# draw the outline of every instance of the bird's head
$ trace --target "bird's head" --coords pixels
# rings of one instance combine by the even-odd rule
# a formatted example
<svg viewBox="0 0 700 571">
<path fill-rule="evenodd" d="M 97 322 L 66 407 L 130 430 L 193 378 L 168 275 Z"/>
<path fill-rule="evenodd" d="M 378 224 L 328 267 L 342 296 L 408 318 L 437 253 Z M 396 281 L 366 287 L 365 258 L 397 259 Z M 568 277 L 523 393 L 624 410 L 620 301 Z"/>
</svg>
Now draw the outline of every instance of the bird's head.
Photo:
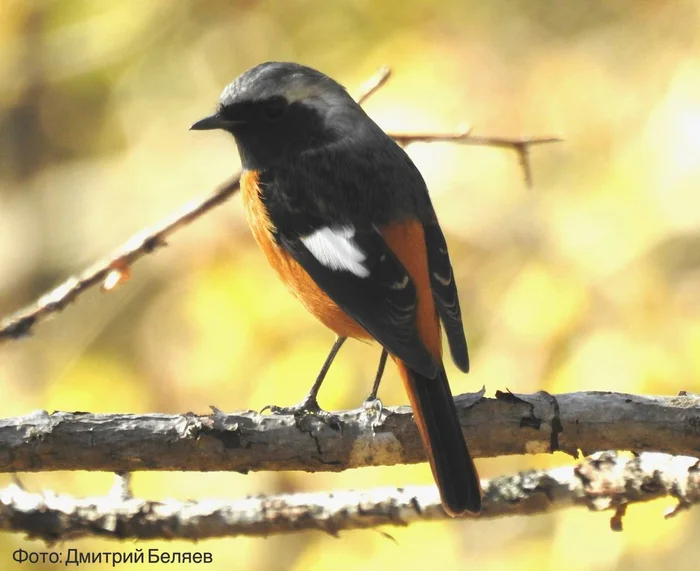
<svg viewBox="0 0 700 571">
<path fill-rule="evenodd" d="M 293 63 L 268 62 L 259 65 L 245 72 L 224 89 L 216 113 L 191 125 L 193 130 L 223 129 L 235 137 L 244 167 L 257 169 L 265 167 L 347 136 L 354 132 L 366 117 L 360 106 L 353 100 L 342 86 L 327 76 L 308 67 Z"/>
</svg>

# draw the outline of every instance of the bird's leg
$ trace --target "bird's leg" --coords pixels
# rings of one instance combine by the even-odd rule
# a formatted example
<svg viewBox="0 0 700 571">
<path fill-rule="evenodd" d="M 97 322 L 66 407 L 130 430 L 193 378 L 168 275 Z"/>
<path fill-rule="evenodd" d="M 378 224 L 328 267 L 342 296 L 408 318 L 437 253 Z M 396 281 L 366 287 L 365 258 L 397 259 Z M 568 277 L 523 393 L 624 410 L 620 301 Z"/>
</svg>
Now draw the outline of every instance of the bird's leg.
<svg viewBox="0 0 700 571">
<path fill-rule="evenodd" d="M 378 400 L 377 397 L 379 387 L 385 368 L 387 360 L 388 355 L 388 351 L 384 348 L 382 348 L 382 351 L 372 390 L 368 397 L 365 399 L 365 403 L 369 403 Z"/>
<path fill-rule="evenodd" d="M 383 410 L 383 405 L 380 399 L 377 398 L 378 389 L 383 375 L 388 355 L 387 349 L 382 348 L 382 351 L 372 390 L 368 397 L 363 402 L 362 407 L 368 415 L 376 419 L 373 423 L 378 421 Z"/>
<path fill-rule="evenodd" d="M 291 414 L 298 416 L 305 414 L 312 414 L 327 421 L 337 422 L 337 417 L 321 409 L 317 400 L 317 396 L 323 382 L 338 352 L 348 337 L 338 337 L 335 342 L 330 351 L 315 381 L 307 394 L 301 402 L 296 405 L 288 407 L 281 407 L 273 405 L 268 405 L 262 409 L 261 413 L 268 409 L 274 414 Z"/>
</svg>

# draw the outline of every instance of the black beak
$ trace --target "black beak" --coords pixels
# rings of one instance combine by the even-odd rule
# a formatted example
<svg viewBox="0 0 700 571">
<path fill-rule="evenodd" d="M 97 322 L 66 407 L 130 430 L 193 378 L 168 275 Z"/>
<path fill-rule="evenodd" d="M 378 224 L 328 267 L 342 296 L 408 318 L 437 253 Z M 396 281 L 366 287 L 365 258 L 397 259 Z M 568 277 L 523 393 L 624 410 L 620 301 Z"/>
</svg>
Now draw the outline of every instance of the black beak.
<svg viewBox="0 0 700 571">
<path fill-rule="evenodd" d="M 193 124 L 190 128 L 190 130 L 210 130 L 221 129 L 225 128 L 227 122 L 219 115 L 216 113 L 208 117 L 202 119 Z"/>
</svg>

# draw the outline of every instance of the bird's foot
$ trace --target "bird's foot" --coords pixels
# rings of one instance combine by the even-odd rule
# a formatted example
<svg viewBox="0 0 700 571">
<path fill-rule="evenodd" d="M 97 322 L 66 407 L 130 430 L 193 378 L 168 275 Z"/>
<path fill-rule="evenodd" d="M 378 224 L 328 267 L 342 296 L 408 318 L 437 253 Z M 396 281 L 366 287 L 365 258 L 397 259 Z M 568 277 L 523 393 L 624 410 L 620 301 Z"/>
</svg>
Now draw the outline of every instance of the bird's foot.
<svg viewBox="0 0 700 571">
<path fill-rule="evenodd" d="M 296 405 L 284 407 L 273 405 L 266 405 L 260 412 L 270 411 L 274 415 L 293 415 L 297 421 L 303 418 L 309 416 L 317 418 L 330 427 L 336 430 L 340 428 L 340 417 L 322 409 L 319 405 L 315 397 L 307 397 Z"/>
<path fill-rule="evenodd" d="M 375 396 L 371 395 L 363 401 L 361 408 L 369 420 L 373 428 L 376 428 L 381 422 L 382 415 L 384 408 L 382 401 Z"/>
<path fill-rule="evenodd" d="M 381 413 L 384 408 L 381 400 L 377 396 L 370 395 L 362 402 L 361 408 L 369 412 L 374 411 Z"/>
</svg>

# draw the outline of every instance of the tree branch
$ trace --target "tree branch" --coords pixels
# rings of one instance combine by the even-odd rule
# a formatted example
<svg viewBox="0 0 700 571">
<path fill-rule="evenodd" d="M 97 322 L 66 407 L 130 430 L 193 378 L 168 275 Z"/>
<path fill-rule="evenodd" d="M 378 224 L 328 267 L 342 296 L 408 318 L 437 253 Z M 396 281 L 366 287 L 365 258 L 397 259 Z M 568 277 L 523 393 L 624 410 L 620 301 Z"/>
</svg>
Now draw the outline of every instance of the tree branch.
<svg viewBox="0 0 700 571">
<path fill-rule="evenodd" d="M 123 483 L 118 481 L 117 492 L 104 497 L 76 498 L 51 492 L 31 493 L 16 484 L 0 491 L 0 530 L 25 532 L 29 537 L 54 542 L 88 536 L 110 537 L 117 539 L 179 539 L 198 540 L 215 537 L 258 536 L 292 533 L 304 530 L 320 530 L 336 536 L 342 530 L 374 528 L 383 525 L 404 526 L 414 522 L 447 519 L 435 486 L 375 489 L 363 492 L 349 491 L 254 497 L 231 501 L 209 499 L 183 502 L 172 500 L 161 502 L 138 499 L 121 493 Z M 649 453 L 626 459 L 613 452 L 602 452 L 587 458 L 577 466 L 524 472 L 511 476 L 500 477 L 483 483 L 484 495 L 483 511 L 478 519 L 488 519 L 513 515 L 535 515 L 576 506 L 584 506 L 595 511 L 615 509 L 610 525 L 616 530 L 621 529 L 621 515 L 628 504 L 669 496 L 678 499 L 677 506 L 666 513 L 667 518 L 700 501 L 700 463 L 697 459 Z"/>
<path fill-rule="evenodd" d="M 518 156 L 519 163 L 523 171 L 525 181 L 528 188 L 532 188 L 532 173 L 529 161 L 529 151 L 532 146 L 563 141 L 558 137 L 536 137 L 510 138 L 472 135 L 470 127 L 453 133 L 391 133 L 390 136 L 398 143 L 403 146 L 417 142 L 447 142 L 480 146 L 490 146 L 514 150 Z"/>
<path fill-rule="evenodd" d="M 225 414 L 215 410 L 213 415 L 119 414 L 98 414 L 39 411 L 26 416 L 0 420 L 0 472 L 71 470 L 97 470 L 123 472 L 142 470 L 225 471 L 295 470 L 312 471 L 340 471 L 356 467 L 425 462 L 425 454 L 409 407 L 383 408 L 364 408 L 338 413 L 337 423 L 330 425 L 311 415 L 296 419 L 290 415 L 263 415 L 253 412 Z M 456 401 L 465 436 L 475 457 L 489 457 L 562 451 L 573 456 L 609 449 L 661 452 L 691 456 L 700 456 L 700 396 L 657 397 L 598 392 L 588 392 L 553 395 L 543 392 L 527 395 L 497 392 L 495 399 L 471 395 L 458 396 Z"/>
<path fill-rule="evenodd" d="M 136 234 L 112 255 L 98 262 L 78 275 L 71 277 L 33 303 L 0 322 L 0 342 L 24 337 L 30 334 L 36 324 L 61 311 L 89 289 L 98 285 L 102 286 L 103 291 L 110 291 L 129 278 L 131 266 L 140 259 L 166 244 L 167 238 L 177 231 L 226 201 L 239 190 L 240 173 L 237 173 L 205 198 L 192 201 L 163 221 Z M 527 158 L 528 149 L 532 145 L 560 140 L 555 138 L 541 138 L 507 139 L 491 137 L 473 137 L 467 132 L 455 134 L 389 134 L 401 144 L 407 144 L 411 142 L 450 141 L 471 144 L 502 147 L 516 150 L 528 184 L 531 184 L 531 171 Z M 389 80 L 391 69 L 383 67 L 363 85 L 356 98 L 359 103 L 363 103 Z"/>
</svg>

